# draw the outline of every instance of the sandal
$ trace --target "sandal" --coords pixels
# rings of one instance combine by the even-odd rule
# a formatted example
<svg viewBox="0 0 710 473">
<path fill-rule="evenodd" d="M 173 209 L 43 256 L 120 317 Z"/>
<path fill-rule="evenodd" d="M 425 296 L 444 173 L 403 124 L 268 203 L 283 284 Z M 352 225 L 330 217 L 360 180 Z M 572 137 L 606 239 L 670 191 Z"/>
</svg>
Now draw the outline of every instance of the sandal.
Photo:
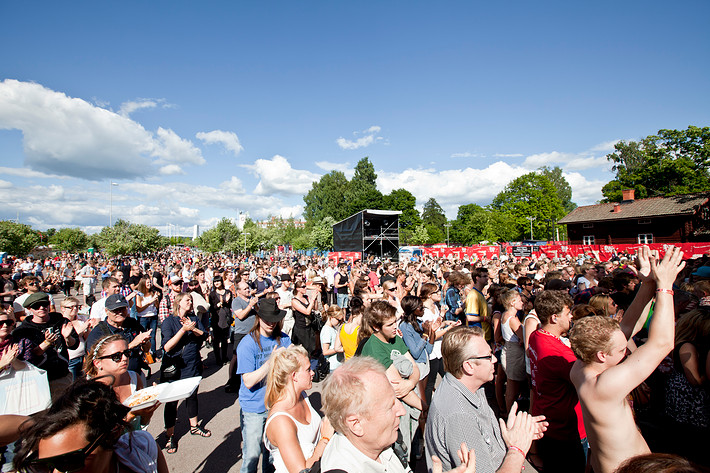
<svg viewBox="0 0 710 473">
<path fill-rule="evenodd" d="M 195 427 L 191 427 L 190 432 L 191 435 L 198 435 L 202 437 L 208 437 L 212 436 L 210 431 L 199 426 L 193 426 Z"/>
<path fill-rule="evenodd" d="M 168 438 L 168 441 L 166 445 L 166 453 L 171 454 L 173 454 L 177 452 L 177 442 L 175 439 L 174 435 Z"/>
</svg>

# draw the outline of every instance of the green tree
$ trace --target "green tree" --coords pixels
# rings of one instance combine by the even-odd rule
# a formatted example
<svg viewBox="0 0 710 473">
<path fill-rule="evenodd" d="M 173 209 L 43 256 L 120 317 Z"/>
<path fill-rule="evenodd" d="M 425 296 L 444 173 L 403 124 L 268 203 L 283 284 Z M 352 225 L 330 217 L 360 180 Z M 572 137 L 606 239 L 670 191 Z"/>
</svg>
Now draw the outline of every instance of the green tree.
<svg viewBox="0 0 710 473">
<path fill-rule="evenodd" d="M 620 142 L 615 145 L 615 151 L 607 155 L 607 160 L 613 163 L 612 169 L 616 174 L 614 179 L 602 188 L 605 202 L 622 201 L 621 189 L 634 189 L 636 198 L 643 198 L 657 196 L 669 196 L 710 190 L 710 127 L 689 126 L 686 130 L 673 130 L 665 129 L 659 130 L 658 134 L 645 137 L 638 142 Z"/>
<path fill-rule="evenodd" d="M 456 220 L 452 221 L 452 226 L 450 230 L 450 237 L 452 241 L 458 244 L 466 246 L 476 244 L 483 242 L 496 242 L 512 240 L 517 237 L 517 231 L 514 222 L 507 214 L 482 207 L 476 204 L 467 204 L 459 207 Z"/>
<path fill-rule="evenodd" d="M 346 217 L 365 209 L 376 209 L 381 208 L 383 201 L 383 195 L 377 188 L 376 184 L 377 174 L 375 173 L 374 166 L 367 156 L 358 162 L 355 167 L 355 173 L 349 184 L 348 189 L 343 197 L 347 211 Z"/>
<path fill-rule="evenodd" d="M 382 202 L 382 210 L 390 210 L 401 211 L 402 213 L 399 217 L 399 223 L 400 229 L 414 228 L 422 222 L 418 210 L 415 208 L 416 204 L 416 199 L 414 195 L 405 189 L 395 189 L 383 197 Z"/>
<path fill-rule="evenodd" d="M 312 188 L 303 198 L 305 203 L 304 216 L 308 221 L 319 221 L 328 216 L 332 217 L 337 221 L 341 220 L 349 216 L 348 210 L 344 202 L 344 197 L 349 187 L 349 183 L 344 173 L 340 171 L 333 171 L 322 176 L 320 180 L 312 184 Z"/>
<path fill-rule="evenodd" d="M 557 195 L 557 191 L 551 181 L 545 176 L 534 171 L 517 178 L 509 183 L 504 190 L 495 197 L 490 206 L 491 210 L 504 214 L 505 218 L 509 218 L 512 222 L 514 239 L 522 239 L 529 238 L 530 217 L 533 217 L 533 236 L 548 238 L 550 221 L 555 222 L 564 216 L 565 212 Z"/>
<path fill-rule="evenodd" d="M 562 173 L 562 169 L 558 166 L 551 168 L 547 166 L 543 166 L 538 170 L 551 181 L 557 192 L 557 195 L 566 213 L 569 213 L 577 207 L 575 203 L 571 201 L 572 197 L 572 191 L 571 187 Z"/>
<path fill-rule="evenodd" d="M 50 242 L 54 248 L 72 253 L 87 249 L 89 246 L 90 241 L 88 235 L 79 228 L 62 228 L 51 237 Z"/>
<path fill-rule="evenodd" d="M 309 248 L 316 248 L 320 250 L 331 250 L 333 247 L 333 225 L 337 222 L 331 217 L 327 217 L 315 224 L 309 235 Z"/>
<path fill-rule="evenodd" d="M 123 255 L 152 252 L 164 247 L 168 242 L 167 238 L 161 237 L 158 229 L 141 224 L 134 224 L 120 219 L 111 227 L 104 227 L 98 235 L 96 241 L 101 248 L 110 256 Z"/>
<path fill-rule="evenodd" d="M 437 243 L 442 243 L 445 239 L 445 230 L 444 225 L 448 222 L 442 208 L 434 198 L 430 198 L 424 205 L 422 213 L 422 221 L 426 227 L 429 237 L 428 243 L 432 244 Z"/>
<path fill-rule="evenodd" d="M 238 252 L 242 247 L 240 245 L 240 233 L 236 224 L 227 218 L 222 218 L 214 227 L 205 231 L 195 240 L 195 244 L 202 250 L 211 253 L 222 252 Z"/>
<path fill-rule="evenodd" d="M 414 228 L 413 232 L 410 238 L 410 244 L 415 245 L 422 245 L 427 244 L 429 240 L 429 236 L 426 228 L 424 224 L 420 224 Z"/>
<path fill-rule="evenodd" d="M 11 255 L 23 257 L 32 251 L 38 245 L 40 241 L 36 232 L 32 230 L 30 226 L 5 220 L 0 222 L 0 251 L 4 251 Z"/>
</svg>

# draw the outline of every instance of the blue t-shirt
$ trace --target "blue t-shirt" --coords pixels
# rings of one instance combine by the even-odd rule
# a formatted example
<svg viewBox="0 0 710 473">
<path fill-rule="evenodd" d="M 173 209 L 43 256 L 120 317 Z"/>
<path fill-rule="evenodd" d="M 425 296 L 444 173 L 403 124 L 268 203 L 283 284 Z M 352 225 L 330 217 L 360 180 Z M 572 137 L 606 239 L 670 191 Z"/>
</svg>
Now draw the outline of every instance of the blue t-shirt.
<svg viewBox="0 0 710 473">
<path fill-rule="evenodd" d="M 291 340 L 287 335 L 281 334 L 280 345 L 275 338 L 261 336 L 260 340 L 261 344 L 261 350 L 251 335 L 247 335 L 242 339 L 237 348 L 238 365 L 237 372 L 238 375 L 252 372 L 256 370 L 266 363 L 272 352 L 276 348 L 280 346 L 287 347 L 291 345 Z M 247 388 L 245 383 L 242 381 L 239 393 L 239 400 L 241 409 L 245 412 L 254 413 L 261 413 L 266 412 L 265 400 L 266 382 L 266 376 L 262 381 L 256 384 L 251 388 Z"/>
</svg>

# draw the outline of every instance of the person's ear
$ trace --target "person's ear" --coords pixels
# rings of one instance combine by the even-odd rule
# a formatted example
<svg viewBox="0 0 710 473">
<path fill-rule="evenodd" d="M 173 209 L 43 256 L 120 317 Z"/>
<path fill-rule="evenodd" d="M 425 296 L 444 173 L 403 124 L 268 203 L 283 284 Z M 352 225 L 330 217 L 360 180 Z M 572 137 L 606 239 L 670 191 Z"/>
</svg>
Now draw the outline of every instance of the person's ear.
<svg viewBox="0 0 710 473">
<path fill-rule="evenodd" d="M 602 351 L 598 351 L 595 355 L 597 361 L 601 363 L 605 363 L 607 359 L 608 354 L 606 352 Z"/>
<path fill-rule="evenodd" d="M 361 437 L 365 435 L 364 427 L 361 421 L 361 416 L 354 414 L 346 416 L 345 423 L 346 428 L 356 436 Z"/>
</svg>

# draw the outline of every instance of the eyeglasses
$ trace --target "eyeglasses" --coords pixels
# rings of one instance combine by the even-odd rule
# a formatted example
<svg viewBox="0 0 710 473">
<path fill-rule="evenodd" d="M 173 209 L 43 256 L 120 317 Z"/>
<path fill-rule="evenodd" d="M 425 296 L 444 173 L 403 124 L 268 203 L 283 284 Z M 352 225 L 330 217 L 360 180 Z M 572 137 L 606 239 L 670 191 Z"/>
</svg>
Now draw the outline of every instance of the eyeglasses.
<svg viewBox="0 0 710 473">
<path fill-rule="evenodd" d="M 85 467 L 86 457 L 99 446 L 101 440 L 104 436 L 103 432 L 98 438 L 85 447 L 81 449 L 50 457 L 39 459 L 33 459 L 30 463 L 34 466 L 33 471 L 40 473 L 50 472 L 56 470 L 63 472 L 75 472 Z M 35 451 L 33 455 L 38 455 Z"/>
<path fill-rule="evenodd" d="M 13 320 L 7 319 L 5 320 L 0 320 L 0 327 L 2 327 L 4 325 L 11 327 L 15 325 L 15 321 Z"/>
<path fill-rule="evenodd" d="M 388 289 L 384 289 L 391 292 L 395 292 L 396 290 L 396 288 L 386 288 Z"/>
<path fill-rule="evenodd" d="M 35 303 L 28 307 L 31 309 L 36 310 L 37 310 L 42 308 L 47 309 L 49 308 L 50 304 L 49 302 L 38 302 L 40 303 Z"/>
<path fill-rule="evenodd" d="M 27 286 L 38 286 L 38 283 L 36 282 L 31 282 L 27 283 Z"/>
<path fill-rule="evenodd" d="M 492 361 L 494 355 L 492 352 L 490 355 L 484 356 L 471 357 L 466 360 L 466 361 L 475 360 L 487 360 Z"/>
<path fill-rule="evenodd" d="M 130 358 L 131 351 L 130 349 L 126 349 L 126 350 L 108 355 L 97 357 L 99 359 L 111 359 L 114 363 L 119 363 L 122 359 L 124 355 L 127 359 Z"/>
<path fill-rule="evenodd" d="M 78 305 L 74 305 L 70 306 L 63 306 L 62 308 L 71 310 L 78 309 Z"/>
</svg>

